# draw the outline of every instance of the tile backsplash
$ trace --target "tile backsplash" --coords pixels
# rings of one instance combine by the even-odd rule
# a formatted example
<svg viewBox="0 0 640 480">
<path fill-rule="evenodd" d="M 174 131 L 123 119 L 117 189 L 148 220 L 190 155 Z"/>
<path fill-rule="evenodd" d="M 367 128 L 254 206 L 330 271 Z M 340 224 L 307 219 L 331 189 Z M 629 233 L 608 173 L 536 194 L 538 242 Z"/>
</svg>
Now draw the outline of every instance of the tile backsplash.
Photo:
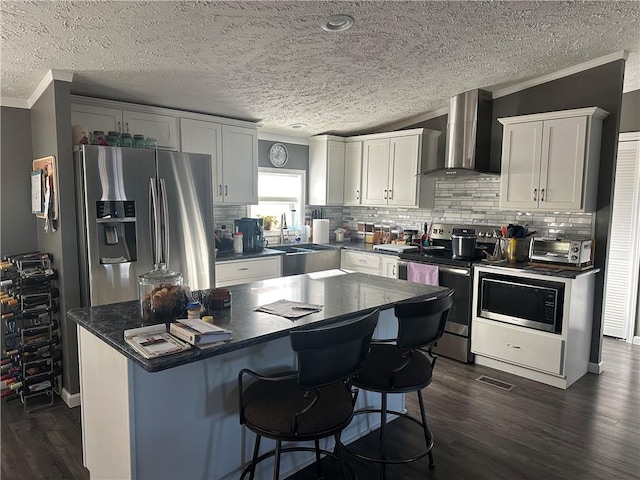
<svg viewBox="0 0 640 480">
<path fill-rule="evenodd" d="M 462 179 L 437 178 L 434 209 L 350 206 L 340 207 L 306 207 L 305 218 L 310 218 L 312 210 L 323 208 L 324 218 L 330 219 L 330 237 L 333 238 L 333 231 L 344 224 L 355 231 L 358 221 L 363 221 L 396 225 L 401 228 L 421 228 L 425 222 L 458 223 L 501 225 L 513 224 L 528 225 L 529 231 L 536 231 L 539 236 L 583 236 L 592 237 L 595 226 L 595 215 L 588 213 L 520 212 L 499 210 L 500 177 L 474 177 Z M 214 209 L 215 221 L 218 226 L 223 224 L 233 228 L 233 219 L 247 216 L 247 206 L 216 206 Z"/>
<path fill-rule="evenodd" d="M 457 223 L 501 225 L 513 224 L 528 225 L 529 231 L 536 231 L 537 235 L 548 236 L 562 235 L 593 236 L 594 224 L 594 215 L 590 213 L 582 214 L 578 213 L 524 212 L 499 210 L 500 177 L 476 177 L 464 179 L 437 179 L 434 209 L 424 209 L 380 207 L 343 207 L 343 222 L 351 228 L 356 228 L 357 220 L 379 223 L 389 223 L 402 227 L 422 229 L 425 222 Z"/>
</svg>

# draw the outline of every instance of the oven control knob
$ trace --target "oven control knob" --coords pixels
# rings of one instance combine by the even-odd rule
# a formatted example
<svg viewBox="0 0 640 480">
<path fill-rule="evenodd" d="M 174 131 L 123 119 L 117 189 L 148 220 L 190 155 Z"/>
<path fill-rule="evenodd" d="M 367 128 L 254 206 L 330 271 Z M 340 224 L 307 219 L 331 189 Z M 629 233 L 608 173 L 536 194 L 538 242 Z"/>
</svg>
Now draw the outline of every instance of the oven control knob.
<svg viewBox="0 0 640 480">
<path fill-rule="evenodd" d="M 478 235 L 478 237 L 484 237 L 485 235 L 485 233 L 483 232 L 479 232 Z M 486 235 L 489 236 L 489 234 Z"/>
<path fill-rule="evenodd" d="M 575 254 L 576 253 L 580 250 L 576 247 L 573 247 L 572 250 Z"/>
<path fill-rule="evenodd" d="M 577 256 L 576 255 L 572 255 L 571 258 L 574 262 L 575 261 L 577 260 Z"/>
</svg>

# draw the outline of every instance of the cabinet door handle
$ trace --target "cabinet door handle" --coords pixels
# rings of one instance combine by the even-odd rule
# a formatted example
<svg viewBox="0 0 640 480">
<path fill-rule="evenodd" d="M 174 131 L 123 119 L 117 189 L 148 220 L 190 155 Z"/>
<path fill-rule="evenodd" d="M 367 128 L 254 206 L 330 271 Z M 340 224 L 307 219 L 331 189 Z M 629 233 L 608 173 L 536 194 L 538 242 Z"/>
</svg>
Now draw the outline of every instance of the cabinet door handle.
<svg viewBox="0 0 640 480">
<path fill-rule="evenodd" d="M 522 348 L 518 345 L 515 345 L 513 344 L 507 343 L 507 346 L 511 348 L 518 349 Z"/>
<path fill-rule="evenodd" d="M 219 184 L 219 192 L 218 196 L 221 197 L 222 197 L 222 184 Z"/>
<path fill-rule="evenodd" d="M 541 189 L 541 193 L 540 200 L 543 201 L 544 201 L 545 189 Z"/>
<path fill-rule="evenodd" d="M 384 191 L 384 199 L 387 200 L 387 194 L 388 190 L 386 188 Z"/>
<path fill-rule="evenodd" d="M 228 196 L 228 185 L 225 185 L 225 196 Z"/>
<path fill-rule="evenodd" d="M 533 200 L 536 201 L 537 201 L 537 189 L 534 189 L 533 196 Z"/>
<path fill-rule="evenodd" d="M 392 199 L 392 191 L 390 188 L 388 191 L 388 199 Z"/>
<path fill-rule="evenodd" d="M 121 127 L 121 123 L 119 120 L 117 123 L 117 130 L 122 133 Z"/>
<path fill-rule="evenodd" d="M 129 129 L 129 125 L 127 121 L 125 124 L 125 126 L 126 132 L 124 133 L 130 133 Z"/>
<path fill-rule="evenodd" d="M 360 199 L 360 195 L 359 197 L 360 193 L 359 190 L 356 190 L 356 200 L 359 200 Z"/>
<path fill-rule="evenodd" d="M 239 268 L 238 270 L 240 271 L 244 271 L 248 270 L 248 267 L 243 267 L 245 268 Z"/>
</svg>

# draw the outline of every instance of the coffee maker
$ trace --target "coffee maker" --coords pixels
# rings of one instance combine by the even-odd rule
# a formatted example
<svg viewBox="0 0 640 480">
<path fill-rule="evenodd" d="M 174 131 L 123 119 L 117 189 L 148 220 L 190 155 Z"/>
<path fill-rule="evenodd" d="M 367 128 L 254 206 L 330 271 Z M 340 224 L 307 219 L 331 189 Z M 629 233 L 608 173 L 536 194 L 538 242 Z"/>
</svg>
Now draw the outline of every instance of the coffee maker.
<svg viewBox="0 0 640 480">
<path fill-rule="evenodd" d="M 263 250 L 264 246 L 264 239 L 263 218 L 242 218 L 234 220 L 234 231 L 243 233 L 243 252 L 259 252 Z"/>
</svg>

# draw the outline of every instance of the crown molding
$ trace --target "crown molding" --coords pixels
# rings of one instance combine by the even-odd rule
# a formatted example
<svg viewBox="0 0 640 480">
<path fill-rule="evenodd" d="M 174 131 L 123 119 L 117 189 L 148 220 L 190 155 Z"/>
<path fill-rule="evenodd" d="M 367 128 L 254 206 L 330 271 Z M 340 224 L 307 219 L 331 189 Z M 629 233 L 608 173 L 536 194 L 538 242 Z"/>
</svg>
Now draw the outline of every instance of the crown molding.
<svg viewBox="0 0 640 480">
<path fill-rule="evenodd" d="M 0 96 L 0 106 L 5 107 L 28 109 L 30 108 L 27 100 L 10 97 L 4 97 Z"/>
<path fill-rule="evenodd" d="M 57 80 L 71 83 L 73 78 L 73 72 L 69 72 L 60 70 L 56 70 L 50 69 L 45 75 L 40 83 L 31 95 L 28 100 L 28 108 L 32 108 L 32 107 L 52 82 Z"/>
<path fill-rule="evenodd" d="M 582 63 L 539 77 L 496 90 L 491 93 L 494 100 L 498 98 L 518 92 L 538 85 L 562 78 L 612 62 L 618 60 L 627 60 L 629 52 L 625 50 L 616 52 Z"/>
</svg>

